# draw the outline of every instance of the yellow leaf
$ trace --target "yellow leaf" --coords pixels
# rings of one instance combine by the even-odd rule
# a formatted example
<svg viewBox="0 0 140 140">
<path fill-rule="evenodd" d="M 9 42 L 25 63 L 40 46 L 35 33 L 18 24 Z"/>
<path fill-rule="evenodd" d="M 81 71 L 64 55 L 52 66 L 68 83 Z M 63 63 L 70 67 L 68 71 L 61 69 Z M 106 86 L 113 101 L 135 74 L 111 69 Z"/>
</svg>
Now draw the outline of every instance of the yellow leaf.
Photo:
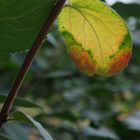
<svg viewBox="0 0 140 140">
<path fill-rule="evenodd" d="M 83 72 L 91 76 L 95 74 L 106 76 L 111 76 L 118 73 L 124 69 L 127 65 L 132 53 L 132 42 L 130 34 L 125 23 L 118 14 L 109 7 L 99 0 L 69 0 L 67 5 L 63 9 L 58 19 L 59 23 L 59 27 L 62 34 L 66 41 L 68 47 L 68 51 L 72 59 L 75 63 L 81 72 Z"/>
</svg>

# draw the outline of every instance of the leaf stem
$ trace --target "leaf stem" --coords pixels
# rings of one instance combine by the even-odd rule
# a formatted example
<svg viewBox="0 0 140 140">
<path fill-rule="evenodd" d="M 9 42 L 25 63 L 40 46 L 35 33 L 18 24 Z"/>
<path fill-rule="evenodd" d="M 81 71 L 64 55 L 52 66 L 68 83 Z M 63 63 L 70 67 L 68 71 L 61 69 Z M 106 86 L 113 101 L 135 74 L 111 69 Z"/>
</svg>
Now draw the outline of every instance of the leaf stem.
<svg viewBox="0 0 140 140">
<path fill-rule="evenodd" d="M 52 25 L 55 20 L 61 11 L 66 1 L 67 0 L 57 0 L 57 2 L 52 11 L 50 15 L 44 24 L 41 30 L 35 40 L 24 61 L 18 74 L 15 80 L 12 85 L 8 95 L 4 104 L 0 113 L 0 127 L 2 127 L 3 123 L 6 122 L 8 116 L 11 109 L 13 103 L 15 99 L 23 81 L 30 67 L 37 52 L 41 46 L 42 43 L 49 30 L 49 29 Z"/>
</svg>

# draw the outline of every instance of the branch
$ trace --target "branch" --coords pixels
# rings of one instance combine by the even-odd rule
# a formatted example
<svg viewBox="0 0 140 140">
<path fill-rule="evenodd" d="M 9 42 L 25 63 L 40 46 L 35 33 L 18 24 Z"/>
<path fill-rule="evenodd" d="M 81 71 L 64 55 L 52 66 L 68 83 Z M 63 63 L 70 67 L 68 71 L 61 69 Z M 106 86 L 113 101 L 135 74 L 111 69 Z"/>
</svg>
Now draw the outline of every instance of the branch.
<svg viewBox="0 0 140 140">
<path fill-rule="evenodd" d="M 16 98 L 17 94 L 26 75 L 30 67 L 37 52 L 41 46 L 42 43 L 49 30 L 49 29 L 61 11 L 66 1 L 67 0 L 58 0 L 51 13 L 49 17 L 44 24 L 41 30 L 35 40 L 24 61 L 18 74 L 13 84 L 12 85 L 8 95 L 4 104 L 0 113 L 0 127 L 2 126 L 5 121 L 6 121 L 10 111 L 15 98 Z"/>
</svg>

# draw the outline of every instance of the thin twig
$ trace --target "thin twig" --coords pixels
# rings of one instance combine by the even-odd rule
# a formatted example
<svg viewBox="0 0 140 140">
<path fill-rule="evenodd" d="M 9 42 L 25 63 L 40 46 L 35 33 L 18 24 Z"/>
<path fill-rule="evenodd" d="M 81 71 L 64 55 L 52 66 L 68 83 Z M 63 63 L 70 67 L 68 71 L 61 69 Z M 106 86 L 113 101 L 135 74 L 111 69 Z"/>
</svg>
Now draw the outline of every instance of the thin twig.
<svg viewBox="0 0 140 140">
<path fill-rule="evenodd" d="M 20 88 L 23 81 L 29 68 L 32 63 L 35 56 L 39 48 L 40 48 L 43 41 L 49 30 L 49 29 L 57 17 L 63 7 L 64 3 L 65 5 L 66 0 L 58 0 L 51 13 L 49 17 L 44 24 L 40 32 L 34 42 L 25 59 L 17 76 L 13 84 L 12 85 L 8 95 L 4 104 L 0 113 L 0 128 L 6 120 L 8 116 L 10 111 L 15 98 L 17 95 L 19 88 Z"/>
</svg>

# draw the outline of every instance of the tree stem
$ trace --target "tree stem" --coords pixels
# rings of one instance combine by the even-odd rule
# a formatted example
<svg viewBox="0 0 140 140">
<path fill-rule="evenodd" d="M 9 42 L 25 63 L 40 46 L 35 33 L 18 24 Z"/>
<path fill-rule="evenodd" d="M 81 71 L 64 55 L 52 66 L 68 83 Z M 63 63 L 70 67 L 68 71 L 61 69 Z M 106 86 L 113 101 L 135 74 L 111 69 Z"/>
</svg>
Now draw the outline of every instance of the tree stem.
<svg viewBox="0 0 140 140">
<path fill-rule="evenodd" d="M 49 29 L 61 11 L 66 1 L 67 0 L 58 0 L 51 13 L 49 17 L 44 24 L 41 30 L 35 40 L 24 61 L 18 74 L 15 80 L 12 85 L 8 95 L 4 104 L 0 113 L 0 127 L 2 126 L 5 121 L 6 121 L 12 106 L 15 98 L 16 98 L 17 94 L 26 75 L 30 67 L 37 52 L 41 46 L 42 43 L 49 30 Z"/>
</svg>

